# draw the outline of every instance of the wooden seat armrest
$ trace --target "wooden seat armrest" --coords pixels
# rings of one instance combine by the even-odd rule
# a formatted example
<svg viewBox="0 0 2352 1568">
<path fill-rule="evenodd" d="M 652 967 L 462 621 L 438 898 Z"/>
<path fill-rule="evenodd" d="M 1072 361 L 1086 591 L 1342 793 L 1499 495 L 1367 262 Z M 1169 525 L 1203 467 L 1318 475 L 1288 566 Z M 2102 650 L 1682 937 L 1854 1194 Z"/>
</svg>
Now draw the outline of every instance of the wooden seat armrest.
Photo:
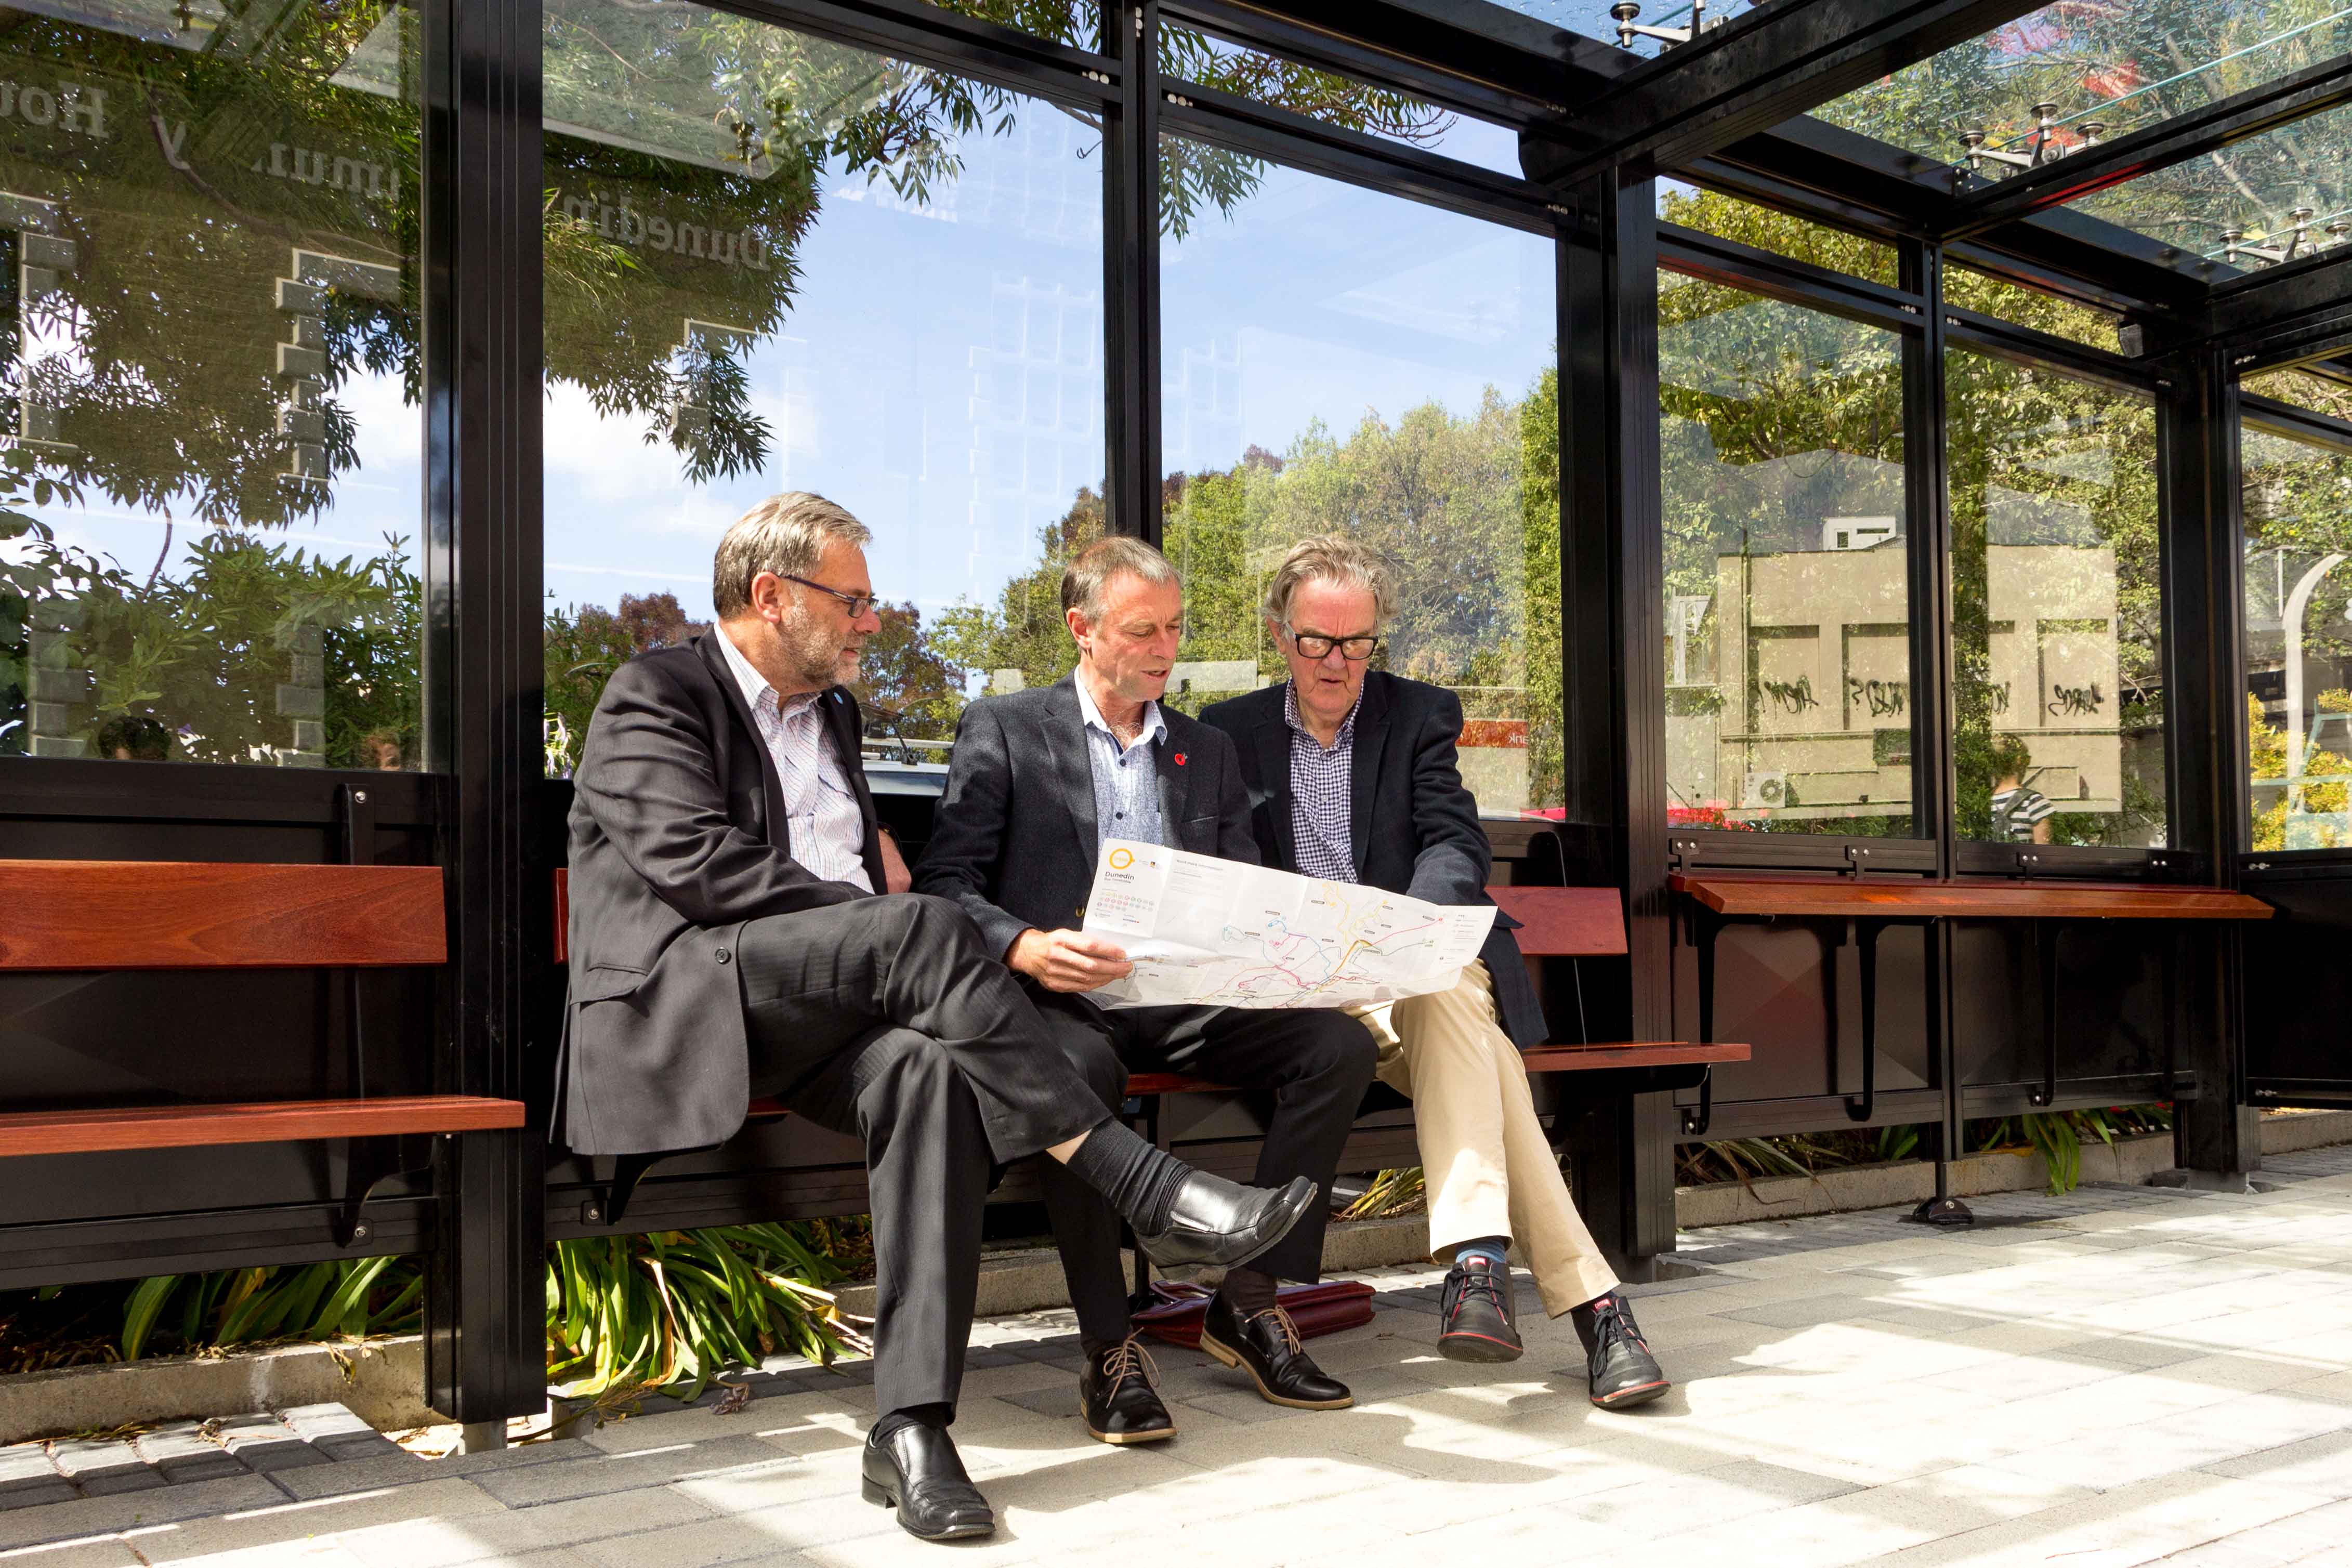
<svg viewBox="0 0 2352 1568">
<path fill-rule="evenodd" d="M 524 1126 L 527 1107 L 520 1101 L 472 1096 L 409 1096 L 358 1099 L 159 1106 L 0 1113 L 0 1155 L 61 1154 L 509 1129 Z"/>
</svg>

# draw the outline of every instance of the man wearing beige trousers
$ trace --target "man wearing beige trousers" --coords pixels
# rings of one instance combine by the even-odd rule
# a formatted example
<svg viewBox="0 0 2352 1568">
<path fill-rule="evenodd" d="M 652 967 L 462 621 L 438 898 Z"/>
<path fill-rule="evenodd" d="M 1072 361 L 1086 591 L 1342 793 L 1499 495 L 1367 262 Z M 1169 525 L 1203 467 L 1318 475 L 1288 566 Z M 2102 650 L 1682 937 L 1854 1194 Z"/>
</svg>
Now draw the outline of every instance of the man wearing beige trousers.
<svg viewBox="0 0 2352 1568">
<path fill-rule="evenodd" d="M 1339 535 L 1299 540 L 1270 579 L 1262 610 L 1291 673 L 1288 682 L 1210 706 L 1201 716 L 1234 738 L 1252 805 L 1252 827 L 1265 864 L 1311 876 L 1383 888 L 1442 904 L 1483 904 L 1492 852 L 1455 762 L 1463 720 L 1458 697 L 1444 688 L 1368 670 L 1394 603 L 1393 573 L 1380 554 Z M 1356 1010 L 1379 1045 L 1379 1078 L 1412 1100 L 1426 1181 L 1433 1258 L 1450 1263 L 1439 1322 L 1441 1353 L 1465 1361 L 1508 1361 L 1521 1354 L 1507 1255 L 1515 1249 L 1532 1274 L 1549 1314 L 1570 1314 L 1588 1355 L 1591 1397 L 1612 1409 L 1654 1400 L 1670 1387 L 1570 1197 L 1534 1105 L 1518 1049 L 1545 1040 L 1545 1022 L 1506 915 L 1498 914 L 1495 932 L 1453 990 Z"/>
</svg>

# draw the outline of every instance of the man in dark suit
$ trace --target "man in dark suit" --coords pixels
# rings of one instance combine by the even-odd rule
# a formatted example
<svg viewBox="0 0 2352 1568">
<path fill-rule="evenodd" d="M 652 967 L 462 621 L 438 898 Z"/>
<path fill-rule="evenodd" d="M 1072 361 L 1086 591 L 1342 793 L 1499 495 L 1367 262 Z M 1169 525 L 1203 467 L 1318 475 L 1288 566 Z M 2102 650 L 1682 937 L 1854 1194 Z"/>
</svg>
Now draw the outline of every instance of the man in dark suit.
<svg viewBox="0 0 2352 1568">
<path fill-rule="evenodd" d="M 1255 1180 L 1279 1186 L 1304 1176 L 1326 1192 L 1375 1064 L 1368 1030 L 1338 1010 L 1168 1007 L 1104 1009 L 1085 994 L 1131 971 L 1120 946 L 1080 931 L 1101 840 L 1118 836 L 1255 864 L 1257 852 L 1234 747 L 1220 733 L 1160 705 L 1181 633 L 1182 591 L 1173 568 L 1148 543 L 1111 537 L 1082 549 L 1065 571 L 1061 601 L 1080 655 L 1076 673 L 1055 685 L 980 700 L 965 710 L 933 836 L 917 874 L 919 888 L 953 900 L 970 915 L 990 953 L 1002 954 L 1066 1040 L 1106 1040 L 1131 1069 L 1178 1072 L 1274 1095 Z M 1131 1345 L 1114 1217 L 1099 1203 L 1057 1213 L 1055 1226 L 1088 1357 L 1081 1395 L 1088 1430 L 1108 1442 L 1140 1442 L 1172 1436 L 1174 1427 Z M 1319 1276 L 1326 1210 L 1319 1208 L 1251 1267 L 1230 1270 L 1208 1307 L 1201 1344 L 1224 1364 L 1246 1370 L 1265 1399 L 1301 1409 L 1350 1405 L 1349 1391 L 1314 1364 L 1276 1299 L 1276 1278 L 1312 1281 Z"/>
<path fill-rule="evenodd" d="M 1291 674 L 1288 682 L 1212 706 L 1202 716 L 1235 741 L 1251 799 L 1253 830 L 1267 863 L 1328 880 L 1375 886 L 1443 905 L 1483 904 L 1492 851 L 1455 763 L 1463 711 L 1450 690 L 1367 670 L 1395 597 L 1389 565 L 1374 551 L 1340 535 L 1299 541 L 1271 578 L 1262 609 Z M 1617 1281 L 1576 1210 L 1533 1104 L 1518 1049 L 1544 1041 L 1546 1023 L 1507 918 L 1498 915 L 1496 930 L 1454 990 L 1356 1010 L 1381 1041 L 1381 1079 L 1414 1100 L 1416 1131 L 1427 1179 L 1433 1258 L 1451 1264 L 1442 1301 L 1440 1350 L 1454 1359 L 1504 1362 L 1520 1355 L 1507 1255 L 1515 1245 L 1528 1261 L 1550 1314 L 1570 1313 L 1588 1354 L 1591 1398 L 1612 1408 L 1656 1399 L 1669 1386 L 1617 1289 Z"/>
<path fill-rule="evenodd" d="M 992 1167 L 1045 1151 L 1055 1172 L 1129 1218 L 1146 1252 L 1162 1260 L 1240 1262 L 1266 1249 L 1321 1201 L 1310 1182 L 1266 1194 L 1190 1170 L 1107 1114 L 1125 1073 L 1107 1047 L 1050 1030 L 960 908 L 908 891 L 905 866 L 877 821 L 860 762 L 858 706 L 849 691 L 864 641 L 878 628 L 858 521 L 822 497 L 792 493 L 761 503 L 729 530 L 714 561 L 715 630 L 625 664 L 608 681 L 587 735 L 570 824 L 570 996 L 559 1081 L 560 1139 L 581 1155 L 646 1153 L 716 1145 L 734 1134 L 753 1095 L 780 1094 L 794 1111 L 866 1142 L 877 1262 L 877 1419 L 863 1458 L 866 1497 L 898 1509 L 900 1524 L 929 1540 L 987 1533 L 993 1520 L 948 1439 L 975 1295 L 982 1214 Z"/>
</svg>

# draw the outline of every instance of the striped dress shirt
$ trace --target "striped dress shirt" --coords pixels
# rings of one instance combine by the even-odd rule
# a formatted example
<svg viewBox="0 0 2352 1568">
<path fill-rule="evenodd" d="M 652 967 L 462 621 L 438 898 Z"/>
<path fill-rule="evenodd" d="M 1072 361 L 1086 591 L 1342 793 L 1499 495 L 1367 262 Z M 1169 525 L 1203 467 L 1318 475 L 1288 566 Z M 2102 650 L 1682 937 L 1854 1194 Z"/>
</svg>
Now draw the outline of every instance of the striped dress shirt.
<svg viewBox="0 0 2352 1568">
<path fill-rule="evenodd" d="M 725 658 L 746 699 L 762 739 L 776 766 L 785 804 L 791 854 L 806 871 L 820 879 L 845 883 L 870 894 L 876 892 L 864 860 L 865 825 L 855 790 L 827 736 L 822 706 L 828 693 L 807 693 L 782 700 L 723 631 L 714 628 Z"/>
</svg>

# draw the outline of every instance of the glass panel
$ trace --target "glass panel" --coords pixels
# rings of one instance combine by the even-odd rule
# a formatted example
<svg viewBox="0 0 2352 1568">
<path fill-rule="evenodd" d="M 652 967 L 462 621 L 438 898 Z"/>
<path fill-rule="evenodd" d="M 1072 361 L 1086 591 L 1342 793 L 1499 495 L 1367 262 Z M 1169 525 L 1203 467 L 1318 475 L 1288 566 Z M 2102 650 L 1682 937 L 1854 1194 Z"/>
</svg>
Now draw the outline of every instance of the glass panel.
<svg viewBox="0 0 2352 1568">
<path fill-rule="evenodd" d="M 1963 133 L 1982 132 L 1981 172 L 1992 179 L 2012 171 L 2011 159 L 2045 161 L 2095 140 L 2111 138 L 2332 58 L 2352 45 L 2352 10 L 2336 0 L 2153 0 L 2126 6 L 2059 2 L 1843 97 L 1815 111 L 1820 118 L 1956 166 L 1969 161 Z M 2047 130 L 2038 106 L 2048 105 Z"/>
<path fill-rule="evenodd" d="M 2076 209 L 2231 267 L 2251 269 L 2344 245 L 2352 231 L 2352 108 L 2340 108 L 2273 131 L 2195 160 L 2161 168 L 2071 204 Z"/>
<path fill-rule="evenodd" d="M 1023 29 L 1082 49 L 1100 49 L 1100 11 L 1094 0 L 927 0 L 943 10 Z"/>
<path fill-rule="evenodd" d="M 1910 618 L 1899 334 L 1724 287 L 1663 276 L 1659 308 L 1669 817 L 1677 825 L 1890 836 L 1912 834 Z"/>
<path fill-rule="evenodd" d="M 2306 410 L 2340 420 L 2352 421 L 2352 382 L 2292 369 L 2246 376 L 2241 383 L 2242 392 L 2287 402 Z"/>
<path fill-rule="evenodd" d="M 419 767 L 420 441 L 415 270 L 418 39 L 414 11 L 298 4 L 278 6 L 266 36 L 221 47 L 215 9 L 156 3 L 0 6 L 0 308 L 8 344 L 0 392 L 0 755 L 408 769 Z"/>
<path fill-rule="evenodd" d="M 1661 178 L 1657 183 L 1657 214 L 1660 220 L 1893 287 L 1899 287 L 1897 256 L 1892 246 L 1678 181 Z"/>
<path fill-rule="evenodd" d="M 1947 357 L 1958 836 L 1969 841 L 2159 847 L 2168 841 L 2155 407 L 2142 396 L 1955 349 Z"/>
<path fill-rule="evenodd" d="M 1400 91 L 1381 88 L 1349 75 L 1315 68 L 1286 57 L 1250 48 L 1205 32 L 1165 23 L 1160 29 L 1160 67 L 1165 75 L 1297 112 L 1322 122 L 1413 146 L 1517 178 L 1523 176 L 1516 130 L 1449 111 Z"/>
<path fill-rule="evenodd" d="M 2079 303 L 1957 266 L 1945 270 L 1945 299 L 1949 305 L 2110 352 L 2122 352 L 2118 334 L 2119 319 Z"/>
<path fill-rule="evenodd" d="M 2352 801 L 2347 801 L 2347 781 L 2352 779 L 2352 454 L 2245 427 L 2241 448 L 2245 546 L 2243 609 L 2250 762 L 2251 849 L 2259 852 L 2352 847 Z"/>
<path fill-rule="evenodd" d="M 1288 675 L 1255 608 L 1266 575 L 1296 538 L 1337 530 L 1367 539 L 1396 560 L 1402 580 L 1401 610 L 1378 657 L 1394 673 L 1456 690 L 1465 712 L 1459 766 L 1486 815 L 1557 815 L 1561 798 L 1555 258 L 1549 240 L 1280 166 L 1254 163 L 1249 194 L 1164 247 L 1162 267 L 1164 549 L 1187 577 L 1189 628 L 1180 667 L 1187 708 Z M 1201 158 L 1206 150 L 1171 136 L 1164 145 L 1171 161 Z"/>
<path fill-rule="evenodd" d="M 941 756 L 966 695 L 1014 659 L 994 639 L 1008 613 L 1040 643 L 1066 643 L 1056 603 L 1034 594 L 1069 537 L 1099 531 L 1104 451 L 1100 141 L 1096 127 L 1049 103 L 709 8 L 624 0 L 549 0 L 547 34 L 546 621 L 548 768 L 569 771 L 606 674 L 631 653 L 695 633 L 710 618 L 710 554 L 728 526 L 755 501 L 782 490 L 815 490 L 845 506 L 876 530 L 867 555 L 886 627 L 867 647 L 859 693 L 873 737 L 892 755 Z"/>
</svg>

